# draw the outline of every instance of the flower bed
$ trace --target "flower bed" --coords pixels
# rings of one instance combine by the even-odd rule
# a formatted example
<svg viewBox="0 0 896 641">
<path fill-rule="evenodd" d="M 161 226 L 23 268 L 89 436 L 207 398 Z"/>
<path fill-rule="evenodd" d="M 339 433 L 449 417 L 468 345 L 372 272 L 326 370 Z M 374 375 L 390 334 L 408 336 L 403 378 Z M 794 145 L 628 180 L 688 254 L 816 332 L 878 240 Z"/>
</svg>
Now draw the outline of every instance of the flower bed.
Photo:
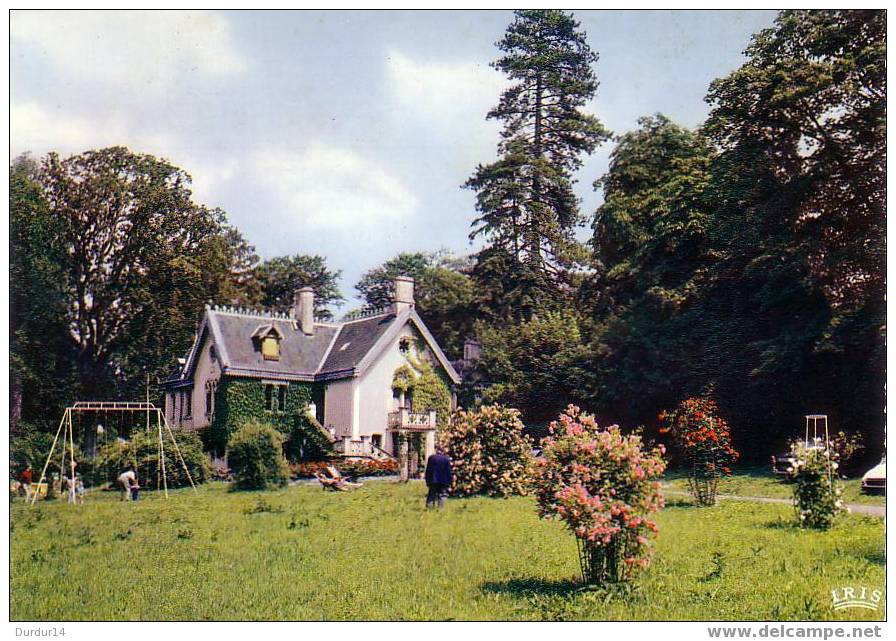
<svg viewBox="0 0 896 641">
<path fill-rule="evenodd" d="M 313 478 L 316 473 L 326 474 L 326 467 L 331 466 L 336 467 L 344 477 L 378 476 L 398 475 L 398 466 L 396 461 L 392 460 L 377 461 L 373 460 L 357 460 L 351 461 L 340 459 L 330 459 L 332 460 L 298 463 L 290 463 L 290 474 L 293 479 Z"/>
</svg>

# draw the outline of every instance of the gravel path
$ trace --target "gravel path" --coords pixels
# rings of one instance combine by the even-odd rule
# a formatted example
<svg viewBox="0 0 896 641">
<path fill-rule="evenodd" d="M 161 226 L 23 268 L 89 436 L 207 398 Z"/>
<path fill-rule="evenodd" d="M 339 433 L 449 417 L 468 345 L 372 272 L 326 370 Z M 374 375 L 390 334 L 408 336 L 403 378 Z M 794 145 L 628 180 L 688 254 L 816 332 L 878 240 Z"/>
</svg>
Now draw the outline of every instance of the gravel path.
<svg viewBox="0 0 896 641">
<path fill-rule="evenodd" d="M 722 499 L 758 502 L 793 505 L 792 499 L 764 497 L 756 497 L 725 494 L 719 494 L 718 498 Z M 847 504 L 850 513 L 870 515 L 885 518 L 886 514 L 886 510 L 885 506 L 866 505 L 858 504 Z M 664 489 L 665 494 L 681 496 L 691 496 L 688 492 Z"/>
</svg>

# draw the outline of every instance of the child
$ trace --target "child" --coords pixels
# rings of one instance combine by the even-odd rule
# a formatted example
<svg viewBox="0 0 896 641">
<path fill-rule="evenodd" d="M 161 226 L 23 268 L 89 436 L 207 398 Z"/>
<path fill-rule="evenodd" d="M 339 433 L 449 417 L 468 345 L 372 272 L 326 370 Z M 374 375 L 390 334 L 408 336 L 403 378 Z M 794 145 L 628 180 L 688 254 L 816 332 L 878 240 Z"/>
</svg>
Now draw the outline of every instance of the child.
<svg viewBox="0 0 896 641">
<path fill-rule="evenodd" d="M 139 492 L 140 488 L 139 484 L 135 480 L 130 488 L 131 496 L 131 501 L 138 501 L 139 497 Z"/>
<path fill-rule="evenodd" d="M 76 480 L 75 486 L 76 504 L 83 505 L 85 500 L 86 490 L 82 479 L 79 475 Z"/>
</svg>

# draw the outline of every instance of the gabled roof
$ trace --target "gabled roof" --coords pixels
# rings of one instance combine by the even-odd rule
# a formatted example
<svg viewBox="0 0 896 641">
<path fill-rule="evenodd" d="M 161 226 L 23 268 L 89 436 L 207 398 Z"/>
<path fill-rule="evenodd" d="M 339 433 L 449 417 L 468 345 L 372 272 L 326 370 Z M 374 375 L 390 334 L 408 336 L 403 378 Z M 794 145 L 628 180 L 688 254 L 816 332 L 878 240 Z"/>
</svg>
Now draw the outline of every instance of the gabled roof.
<svg viewBox="0 0 896 641">
<path fill-rule="evenodd" d="M 230 375 L 306 381 L 339 379 L 361 375 L 393 340 L 408 322 L 416 327 L 450 378 L 457 384 L 460 378 L 423 322 L 413 309 L 398 314 L 382 313 L 337 323 L 315 322 L 313 335 L 304 334 L 295 320 L 285 315 L 207 306 L 192 347 L 181 370 L 164 381 L 165 387 L 173 387 L 191 380 L 198 356 L 207 338 L 211 339 L 217 351 L 217 357 L 223 371 Z M 265 360 L 254 339 L 274 332 L 280 339 L 280 360 Z"/>
</svg>

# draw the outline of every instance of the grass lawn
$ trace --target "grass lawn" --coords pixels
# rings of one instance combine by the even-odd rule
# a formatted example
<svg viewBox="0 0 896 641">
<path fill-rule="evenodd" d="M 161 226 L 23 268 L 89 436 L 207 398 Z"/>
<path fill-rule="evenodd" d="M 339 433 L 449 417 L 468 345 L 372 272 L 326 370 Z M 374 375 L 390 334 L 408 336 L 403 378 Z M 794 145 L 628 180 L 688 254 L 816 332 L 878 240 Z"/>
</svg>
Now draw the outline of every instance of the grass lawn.
<svg viewBox="0 0 896 641">
<path fill-rule="evenodd" d="M 884 520 L 849 514 L 830 533 L 803 531 L 794 527 L 789 506 L 727 501 L 714 508 L 697 508 L 678 496 L 657 517 L 661 530 L 653 565 L 628 588 L 580 589 L 574 540 L 559 523 L 538 519 L 532 498 L 451 500 L 441 513 L 423 510 L 423 484 L 375 481 L 352 493 L 323 493 L 319 487 L 304 485 L 266 493 L 231 493 L 223 483 L 202 487 L 198 496 L 179 490 L 167 502 L 147 491 L 138 503 L 119 503 L 116 493 L 92 493 L 82 508 L 54 502 L 30 508 L 17 501 L 11 507 L 10 619 L 15 620 L 381 620 L 560 620 L 884 619 L 886 613 L 854 609 L 835 614 L 831 607 L 831 589 L 843 586 L 883 587 L 885 578 Z"/>
<path fill-rule="evenodd" d="M 765 468 L 742 468 L 733 470 L 732 476 L 721 480 L 719 486 L 719 493 L 747 496 L 778 498 L 792 498 L 792 486 L 788 483 L 772 474 Z M 861 478 L 840 480 L 844 487 L 843 499 L 845 503 L 885 506 L 887 498 L 881 494 L 864 494 L 861 490 Z M 687 481 L 685 476 L 677 473 L 670 473 L 665 480 L 666 488 L 687 491 Z"/>
</svg>

